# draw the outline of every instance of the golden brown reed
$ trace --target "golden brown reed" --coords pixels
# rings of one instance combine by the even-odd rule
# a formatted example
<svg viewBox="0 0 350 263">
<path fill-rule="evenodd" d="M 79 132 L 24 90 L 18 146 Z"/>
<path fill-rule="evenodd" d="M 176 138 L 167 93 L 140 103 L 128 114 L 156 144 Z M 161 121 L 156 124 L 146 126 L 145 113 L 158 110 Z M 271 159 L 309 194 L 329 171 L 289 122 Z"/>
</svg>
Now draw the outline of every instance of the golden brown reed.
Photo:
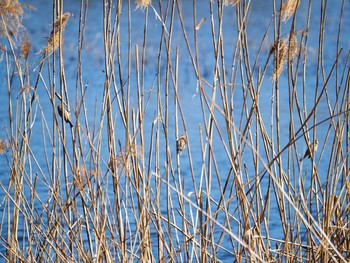
<svg viewBox="0 0 350 263">
<path fill-rule="evenodd" d="M 50 54 L 56 50 L 62 44 L 64 39 L 61 36 L 61 32 L 64 30 L 71 15 L 71 13 L 67 12 L 61 17 L 56 19 L 53 26 L 53 29 L 49 38 L 46 47 L 39 51 L 39 53 Z"/>
<path fill-rule="evenodd" d="M 150 4 L 151 6 L 152 1 L 150 0 L 136 0 L 136 8 L 145 8 L 149 6 Z"/>
<path fill-rule="evenodd" d="M 298 7 L 299 5 L 299 0 L 288 0 L 282 5 L 281 10 L 281 11 L 283 15 L 283 21 L 285 21 L 289 19 L 294 13 Z"/>
<path fill-rule="evenodd" d="M 31 45 L 31 43 L 28 37 L 26 37 L 22 40 L 20 48 L 21 50 L 22 57 L 25 57 L 23 58 L 28 59 L 28 56 Z"/>
<path fill-rule="evenodd" d="M 0 36 L 4 35 L 8 35 L 8 34 L 16 37 L 19 31 L 19 30 L 22 26 L 21 21 L 21 17 L 23 13 L 23 5 L 22 5 L 16 0 L 4 0 L 0 1 L 0 17 L 3 19 L 4 23 L 0 23 Z"/>
<path fill-rule="evenodd" d="M 284 67 L 284 65 L 287 59 L 287 55 L 289 58 L 289 62 L 291 62 L 295 57 L 298 53 L 298 43 L 297 38 L 295 33 L 289 37 L 285 39 L 281 39 L 281 38 L 275 41 L 270 50 L 270 56 L 273 52 L 274 54 L 274 62 L 275 60 L 274 67 L 275 67 L 273 75 L 274 80 L 277 80 L 282 72 Z M 289 40 L 289 44 L 287 44 L 288 42 L 288 38 Z"/>
<path fill-rule="evenodd" d="M 296 35 L 296 33 L 294 33 L 290 36 L 289 41 L 289 47 L 288 45 L 289 53 L 289 61 L 292 61 L 298 53 L 298 43 Z"/>
</svg>

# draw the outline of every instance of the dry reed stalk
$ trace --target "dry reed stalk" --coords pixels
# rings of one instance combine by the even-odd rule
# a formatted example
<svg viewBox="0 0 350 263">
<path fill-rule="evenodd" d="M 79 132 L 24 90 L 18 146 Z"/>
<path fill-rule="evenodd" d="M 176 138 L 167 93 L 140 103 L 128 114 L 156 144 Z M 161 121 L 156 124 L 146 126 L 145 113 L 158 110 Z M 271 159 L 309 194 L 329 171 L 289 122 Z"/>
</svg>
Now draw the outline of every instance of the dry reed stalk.
<svg viewBox="0 0 350 263">
<path fill-rule="evenodd" d="M 136 8 L 145 8 L 149 6 L 150 4 L 151 6 L 152 0 L 136 0 Z"/>
<path fill-rule="evenodd" d="M 297 9 L 299 5 L 299 0 L 288 0 L 282 5 L 281 10 L 282 14 L 283 12 L 283 21 L 285 21 L 289 19 L 295 12 Z"/>
<path fill-rule="evenodd" d="M 26 37 L 22 40 L 20 48 L 22 54 L 22 58 L 23 56 L 26 60 L 28 59 L 29 51 L 31 46 L 31 42 L 30 42 L 29 38 Z"/>
<path fill-rule="evenodd" d="M 56 19 L 53 26 L 54 27 L 48 40 L 47 46 L 38 52 L 40 54 L 50 54 L 60 47 L 61 43 L 62 45 L 64 40 L 61 36 L 61 34 L 65 28 L 69 19 L 71 15 L 71 13 L 70 12 L 66 12 L 63 16 Z"/>
</svg>

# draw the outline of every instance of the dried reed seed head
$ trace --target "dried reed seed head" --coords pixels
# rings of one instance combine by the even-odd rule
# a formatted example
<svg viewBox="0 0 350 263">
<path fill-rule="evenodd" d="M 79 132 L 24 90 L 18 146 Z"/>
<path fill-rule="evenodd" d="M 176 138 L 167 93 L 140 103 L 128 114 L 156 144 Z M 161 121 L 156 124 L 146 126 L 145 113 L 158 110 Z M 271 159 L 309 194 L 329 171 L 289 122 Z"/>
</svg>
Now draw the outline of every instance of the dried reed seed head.
<svg viewBox="0 0 350 263">
<path fill-rule="evenodd" d="M 152 0 L 136 0 L 136 8 L 145 8 L 149 6 L 150 4 L 151 6 Z"/>
<path fill-rule="evenodd" d="M 295 12 L 298 7 L 299 3 L 299 0 L 288 0 L 282 5 L 281 10 L 281 11 L 283 15 L 283 21 L 285 21 L 289 19 Z"/>
<path fill-rule="evenodd" d="M 56 49 L 60 47 L 60 45 L 64 43 L 64 38 L 60 37 L 62 32 L 65 28 L 67 24 L 69 17 L 70 19 L 71 14 L 70 12 L 66 12 L 62 17 L 56 19 L 54 23 L 54 27 L 48 40 L 48 44 L 43 49 L 38 52 L 39 54 L 43 53 L 45 54 L 49 54 L 53 53 Z"/>
<path fill-rule="evenodd" d="M 298 53 L 298 43 L 297 39 L 296 34 L 292 34 L 290 37 L 289 42 L 289 60 L 292 61 Z"/>
<path fill-rule="evenodd" d="M 10 4 L 10 0 L 4 0 L 0 1 L 0 15 L 3 15 L 6 11 L 7 9 Z"/>
<path fill-rule="evenodd" d="M 44 50 L 39 52 L 42 53 L 50 53 L 54 52 L 58 47 L 59 49 L 60 44 L 63 44 L 64 40 L 64 39 L 62 36 L 60 40 L 60 31 L 57 31 L 49 37 L 47 46 L 43 49 Z"/>
<path fill-rule="evenodd" d="M 22 56 L 26 59 L 28 58 L 29 51 L 31 46 L 31 42 L 30 41 L 26 36 L 22 41 L 20 49 L 21 49 Z"/>
<path fill-rule="evenodd" d="M 10 146 L 9 142 L 6 140 L 0 139 L 0 154 L 4 154 L 6 153 Z"/>
<path fill-rule="evenodd" d="M 22 18 L 23 10 L 23 6 L 16 0 L 0 0 L 0 15 L 2 19 L 2 23 L 0 23 L 0 36 L 3 35 L 17 36 L 19 30 L 22 26 L 21 22 Z"/>
<path fill-rule="evenodd" d="M 275 61 L 274 66 L 275 66 L 273 76 L 274 80 L 277 80 L 283 70 L 285 61 L 287 56 L 287 49 L 288 51 L 287 41 L 284 39 L 280 40 L 278 40 L 277 45 L 274 50 L 275 57 Z"/>
<path fill-rule="evenodd" d="M 66 26 L 69 19 L 71 15 L 71 13 L 69 12 L 67 12 L 63 14 L 62 17 L 56 18 L 54 22 L 54 26 L 55 30 L 63 30 Z"/>
<path fill-rule="evenodd" d="M 240 0 L 225 0 L 224 3 L 225 6 L 231 5 L 234 6 L 240 3 Z"/>
<path fill-rule="evenodd" d="M 23 13 L 23 6 L 16 0 L 3 0 L 1 1 L 0 2 L 0 15 L 10 14 L 11 15 L 22 15 Z"/>
</svg>

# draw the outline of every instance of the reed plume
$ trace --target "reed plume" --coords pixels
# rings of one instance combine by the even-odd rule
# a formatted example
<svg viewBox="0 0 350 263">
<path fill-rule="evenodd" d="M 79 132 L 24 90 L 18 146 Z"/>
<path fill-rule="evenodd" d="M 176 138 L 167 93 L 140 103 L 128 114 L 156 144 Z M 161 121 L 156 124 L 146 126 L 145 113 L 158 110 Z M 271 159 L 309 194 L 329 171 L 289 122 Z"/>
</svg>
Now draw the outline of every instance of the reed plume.
<svg viewBox="0 0 350 263">
<path fill-rule="evenodd" d="M 288 51 L 289 55 L 289 61 L 292 61 L 298 53 L 298 43 L 297 38 L 295 33 L 291 34 L 291 35 L 289 39 Z"/>
<path fill-rule="evenodd" d="M 52 30 L 49 38 L 46 47 L 39 51 L 39 53 L 47 54 L 51 54 L 53 52 L 62 44 L 64 40 L 62 36 L 60 40 L 61 33 L 64 30 L 71 15 L 71 13 L 70 12 L 66 12 L 63 16 L 56 19 L 53 26 L 53 30 Z"/>
<path fill-rule="evenodd" d="M 299 5 L 299 0 L 288 0 L 282 5 L 281 10 L 281 11 L 283 15 L 283 21 L 287 21 L 295 12 L 297 9 Z"/>
<path fill-rule="evenodd" d="M 5 154 L 7 151 L 9 147 L 9 142 L 6 140 L 0 139 L 0 154 Z"/>
<path fill-rule="evenodd" d="M 151 6 L 152 1 L 150 0 L 136 0 L 136 8 L 145 8 L 149 6 L 150 4 Z"/>
<path fill-rule="evenodd" d="M 21 50 L 22 57 L 26 59 L 27 61 L 29 53 L 29 52 L 31 45 L 31 43 L 28 37 L 26 37 L 22 40 L 20 48 Z"/>
<path fill-rule="evenodd" d="M 4 23 L 0 23 L 0 36 L 11 35 L 16 37 L 18 34 L 19 30 L 22 26 L 21 21 L 22 23 L 23 7 L 17 0 L 2 0 L 4 1 L 0 1 L 0 17 L 3 19 Z"/>
<path fill-rule="evenodd" d="M 287 41 L 284 39 L 278 39 L 278 41 L 277 39 L 271 48 L 270 53 L 270 54 L 274 53 L 274 57 L 275 59 L 273 76 L 274 80 L 277 80 L 283 70 L 285 61 L 286 59 L 288 46 L 287 48 Z"/>
</svg>

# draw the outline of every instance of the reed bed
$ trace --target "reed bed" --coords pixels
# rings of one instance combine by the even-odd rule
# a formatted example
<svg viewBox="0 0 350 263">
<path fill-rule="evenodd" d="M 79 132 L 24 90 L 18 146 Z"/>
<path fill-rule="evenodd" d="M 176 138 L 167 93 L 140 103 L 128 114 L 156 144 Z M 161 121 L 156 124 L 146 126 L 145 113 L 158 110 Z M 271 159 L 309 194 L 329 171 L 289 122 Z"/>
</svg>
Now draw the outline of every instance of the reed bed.
<svg viewBox="0 0 350 263">
<path fill-rule="evenodd" d="M 0 113 L 7 119 L 2 122 L 0 145 L 1 174 L 0 191 L 1 222 L 0 255 L 5 262 L 346 262 L 350 260 L 350 207 L 349 128 L 350 88 L 349 46 L 341 46 L 349 39 L 344 13 L 349 13 L 349 1 L 342 0 L 335 21 L 338 32 L 334 34 L 334 49 L 325 46 L 329 1 L 322 0 L 318 6 L 306 1 L 307 11 L 301 12 L 299 0 L 270 1 L 266 27 L 261 25 L 259 39 L 249 33 L 254 24 L 249 23 L 258 1 L 243 0 L 239 1 L 121 1 L 103 0 L 98 5 L 103 11 L 103 16 L 90 18 L 90 2 L 81 0 L 79 12 L 72 15 L 68 1 L 52 0 L 52 31 L 47 33 L 47 44 L 35 52 L 22 19 L 26 12 L 35 13 L 34 6 L 27 6 L 15 0 L 1 0 L 0 5 L 0 57 L 3 94 L 7 94 Z M 101 40 L 92 48 L 101 50 L 103 68 L 100 73 L 103 85 L 92 88 L 87 81 L 90 64 L 86 49 L 89 44 L 85 41 L 91 19 L 102 25 Z M 74 42 L 76 60 L 69 60 L 66 55 L 67 37 Z M 133 23 L 136 15 L 144 23 L 137 25 L 144 34 L 137 36 L 141 44 L 136 44 Z M 318 46 L 310 46 L 311 37 L 310 32 L 317 32 Z M 317 29 L 310 21 L 314 13 L 320 16 Z M 90 93 L 96 88 L 99 94 L 93 104 Z M 204 17 L 196 12 L 205 4 L 207 12 Z M 154 27 L 154 17 L 159 33 L 156 37 L 150 33 Z M 73 18 L 77 27 L 67 36 Z M 184 77 L 196 85 L 184 86 Z M 75 80 L 70 74 L 74 67 Z"/>
</svg>

